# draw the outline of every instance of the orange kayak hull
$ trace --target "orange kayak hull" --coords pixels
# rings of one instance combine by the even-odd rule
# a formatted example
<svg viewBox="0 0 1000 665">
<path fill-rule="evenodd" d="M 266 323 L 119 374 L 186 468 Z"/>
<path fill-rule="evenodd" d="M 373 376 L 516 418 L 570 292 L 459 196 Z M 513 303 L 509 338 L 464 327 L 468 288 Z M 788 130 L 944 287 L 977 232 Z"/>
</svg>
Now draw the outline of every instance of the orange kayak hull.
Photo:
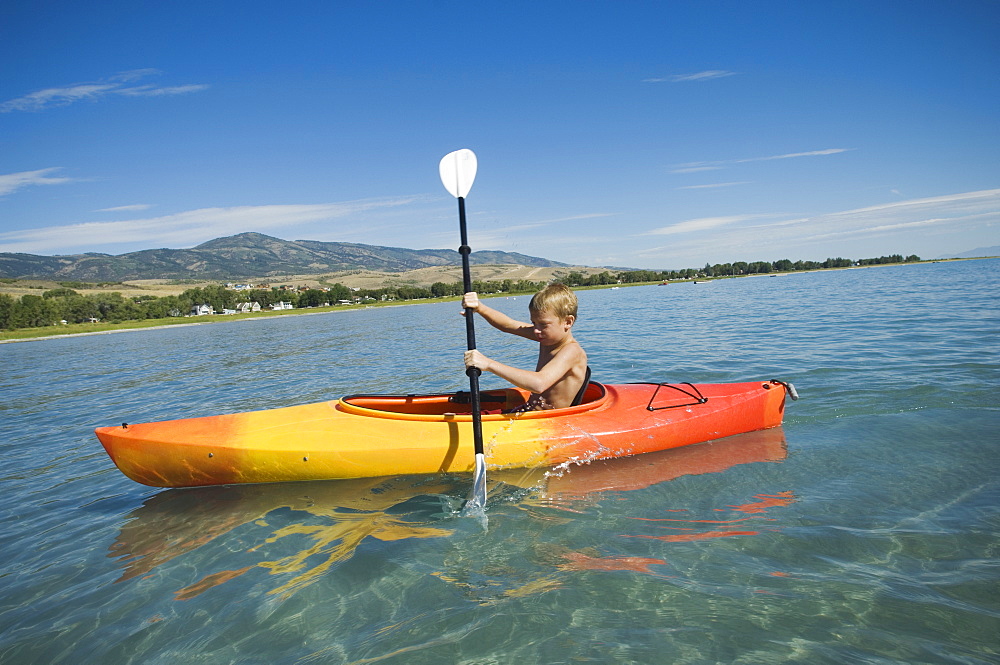
<svg viewBox="0 0 1000 665">
<path fill-rule="evenodd" d="M 168 421 L 97 428 L 96 434 L 114 463 L 126 476 L 142 484 L 158 487 L 176 487 L 354 478 L 412 474 L 471 472 L 475 466 L 472 421 L 469 405 L 455 395 L 408 395 L 404 396 L 353 396 L 331 401 L 268 410 Z M 559 410 L 481 416 L 484 447 L 489 468 L 534 468 L 642 454 L 779 426 L 782 422 L 786 393 L 785 384 L 774 381 L 721 384 L 589 384 L 583 404 Z M 484 408 L 505 409 L 523 402 L 526 396 L 521 390 L 484 391 Z"/>
</svg>

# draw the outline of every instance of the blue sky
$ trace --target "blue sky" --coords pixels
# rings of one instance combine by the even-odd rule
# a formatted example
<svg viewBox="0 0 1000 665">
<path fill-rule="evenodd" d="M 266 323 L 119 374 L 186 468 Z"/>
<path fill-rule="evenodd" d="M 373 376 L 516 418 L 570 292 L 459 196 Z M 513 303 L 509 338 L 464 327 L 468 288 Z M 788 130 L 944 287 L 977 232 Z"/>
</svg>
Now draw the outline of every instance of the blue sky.
<svg viewBox="0 0 1000 665">
<path fill-rule="evenodd" d="M 864 258 L 897 252 L 931 258 L 1000 244 L 1000 1 L 902 2 L 595 2 L 392 2 L 388 1 L 139 3 L 10 0 L 0 8 L 0 252 L 62 254 L 190 247 L 213 238 L 252 230 L 282 238 L 354 242 L 410 248 L 458 247 L 457 206 L 438 180 L 438 160 L 453 149 L 470 148 L 478 155 L 479 174 L 467 200 L 472 248 L 516 251 L 573 264 L 674 268 L 740 260 Z"/>
</svg>

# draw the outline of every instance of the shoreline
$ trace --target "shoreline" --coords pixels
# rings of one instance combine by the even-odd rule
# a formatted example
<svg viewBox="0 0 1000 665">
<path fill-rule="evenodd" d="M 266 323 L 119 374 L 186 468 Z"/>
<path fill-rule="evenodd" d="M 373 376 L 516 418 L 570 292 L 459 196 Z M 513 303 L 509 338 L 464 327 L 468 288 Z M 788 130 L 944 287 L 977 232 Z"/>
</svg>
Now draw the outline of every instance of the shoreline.
<svg viewBox="0 0 1000 665">
<path fill-rule="evenodd" d="M 343 312 L 356 311 L 371 308 L 383 308 L 422 304 L 430 304 L 430 301 L 409 301 L 402 303 L 398 303 L 362 306 L 349 306 L 338 309 L 333 307 L 325 308 L 315 308 L 323 311 L 287 310 L 280 313 L 272 312 L 234 316 L 228 315 L 215 315 L 210 319 L 206 317 L 200 321 L 189 321 L 129 327 L 129 323 L 136 323 L 129 321 L 122 322 L 121 327 L 110 329 L 37 335 L 16 338 L 0 339 L 0 344 L 37 341 L 130 332 L 140 332 L 150 330 L 159 330 L 171 328 L 207 325 L 226 322 L 245 322 L 266 320 L 277 317 L 315 315 Z M 436 299 L 432 302 L 442 302 L 446 299 Z M 40 330 L 38 329 L 23 329 L 27 330 Z"/>
<path fill-rule="evenodd" d="M 110 329 L 49 334 L 46 329 L 19 329 L 24 331 L 35 330 L 42 334 L 0 339 L 0 344 L 49 340 L 55 339 L 160 329 L 204 325 L 223 322 L 263 320 L 277 316 L 295 316 L 312 315 L 354 311 L 371 308 L 396 307 L 455 301 L 461 301 L 459 296 L 386 303 L 359 305 L 335 306 L 324 308 L 311 308 L 322 311 L 290 310 L 234 315 L 216 315 L 209 320 L 156 324 L 146 326 L 134 324 L 142 321 L 125 321 L 120 324 L 94 324 L 98 325 L 119 325 L 123 327 Z M 878 264 L 800 271 L 701 278 L 697 281 L 713 281 L 753 277 L 782 276 L 832 271 L 895 267 L 959 261 L 990 259 L 999 257 L 977 257 L 966 259 L 926 260 L 910 263 Z M 589 290 L 656 285 L 661 283 L 653 281 L 636 283 L 575 287 L 575 290 Z M 669 285 L 691 283 L 695 280 L 678 280 Z M 512 293 L 505 296 L 532 295 L 530 294 Z M 483 296 L 487 297 L 500 297 L 500 294 Z M 6 331 L 12 333 L 17 331 Z"/>
</svg>

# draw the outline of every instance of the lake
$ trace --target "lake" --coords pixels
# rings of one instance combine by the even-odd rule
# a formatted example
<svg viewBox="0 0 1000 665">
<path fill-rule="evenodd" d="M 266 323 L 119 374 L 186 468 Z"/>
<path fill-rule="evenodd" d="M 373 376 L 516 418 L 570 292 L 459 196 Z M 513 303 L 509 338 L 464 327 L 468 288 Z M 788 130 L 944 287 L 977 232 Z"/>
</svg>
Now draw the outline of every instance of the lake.
<svg viewBox="0 0 1000 665">
<path fill-rule="evenodd" d="M 1000 260 L 974 260 L 581 292 L 576 337 L 586 347 L 597 382 L 716 382 L 778 379 L 794 382 L 802 399 L 789 405 L 781 428 L 660 453 L 542 473 L 489 472 L 488 526 L 457 513 L 471 487 L 472 475 L 406 476 L 360 480 L 169 490 L 139 486 L 116 470 L 92 432 L 99 425 L 201 416 L 333 399 L 346 394 L 453 391 L 468 386 L 461 366 L 465 339 L 458 303 L 416 305 L 1 344 L 0 663 L 476 663 L 1000 663 L 1000 306 Z M 476 329 L 480 350 L 510 364 L 533 366 L 534 345 L 490 330 L 480 318 Z M 525 320 L 528 297 L 492 299 L 489 304 Z M 483 387 L 503 385 L 489 374 Z"/>
</svg>

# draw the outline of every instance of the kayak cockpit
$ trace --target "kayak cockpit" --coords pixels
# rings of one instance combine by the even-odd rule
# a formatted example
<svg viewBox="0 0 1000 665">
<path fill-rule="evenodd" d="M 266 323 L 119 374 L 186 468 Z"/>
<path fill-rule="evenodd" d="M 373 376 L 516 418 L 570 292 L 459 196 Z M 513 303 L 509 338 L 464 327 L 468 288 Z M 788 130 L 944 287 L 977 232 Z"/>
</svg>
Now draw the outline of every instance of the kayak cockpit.
<svg viewBox="0 0 1000 665">
<path fill-rule="evenodd" d="M 374 395 L 360 394 L 343 397 L 337 403 L 337 408 L 354 414 L 388 418 L 427 420 L 458 420 L 471 419 L 471 404 L 470 395 L 466 390 L 455 393 L 423 395 Z M 532 411 L 515 414 L 503 413 L 524 404 L 530 395 L 527 391 L 514 388 L 480 391 L 480 406 L 483 412 L 483 418 L 500 419 L 565 415 L 591 410 L 605 403 L 608 391 L 600 383 L 590 382 L 585 390 L 581 404 L 565 408 L 542 411 Z"/>
</svg>

